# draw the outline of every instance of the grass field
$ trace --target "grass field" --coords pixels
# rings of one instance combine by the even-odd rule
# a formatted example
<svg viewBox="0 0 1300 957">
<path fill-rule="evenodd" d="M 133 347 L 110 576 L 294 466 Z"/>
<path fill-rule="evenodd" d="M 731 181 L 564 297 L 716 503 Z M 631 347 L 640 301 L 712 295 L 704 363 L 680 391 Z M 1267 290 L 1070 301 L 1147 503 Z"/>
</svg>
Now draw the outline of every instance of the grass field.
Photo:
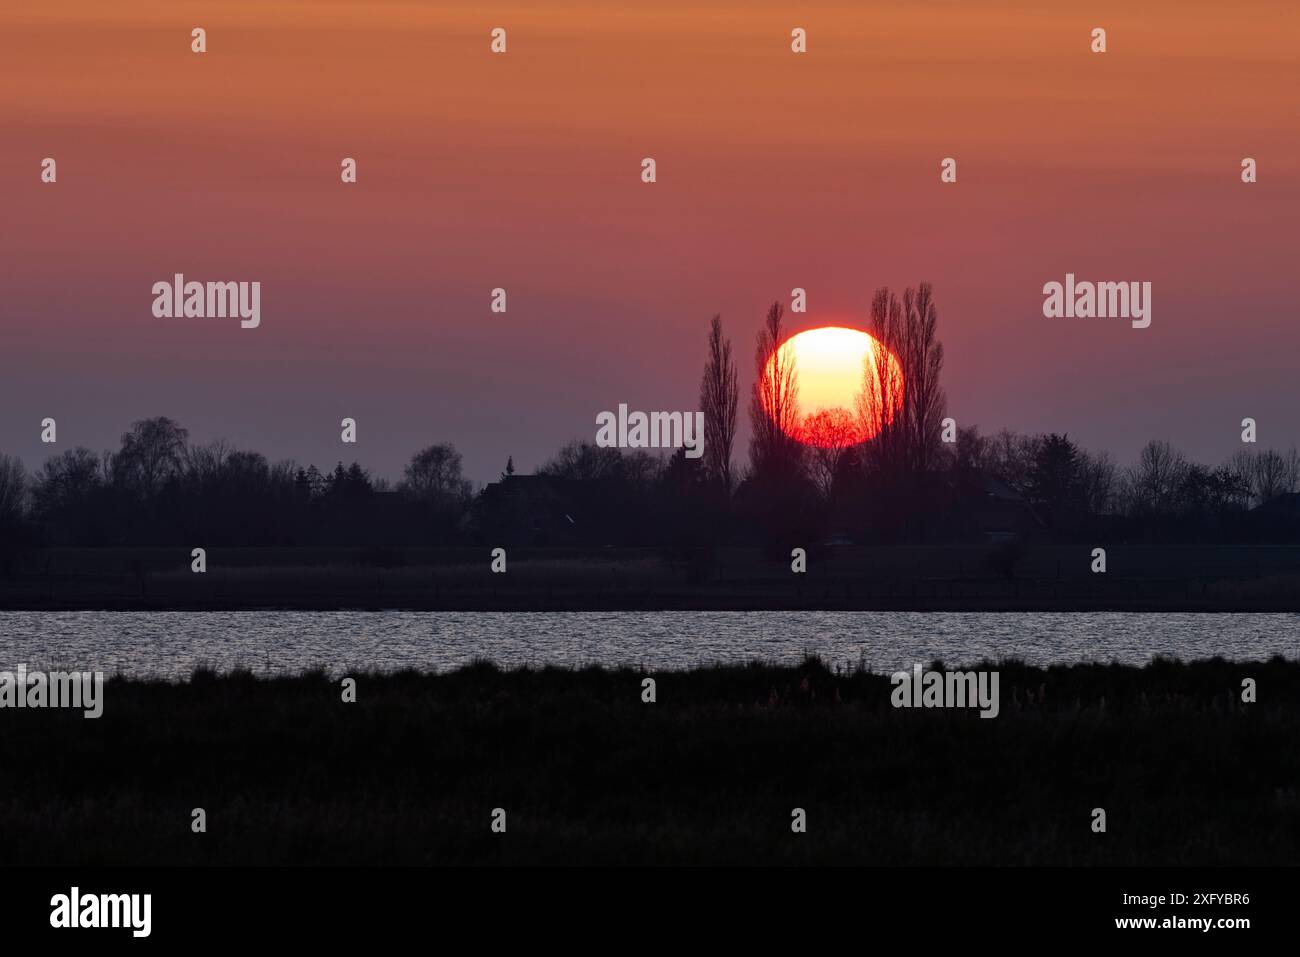
<svg viewBox="0 0 1300 957">
<path fill-rule="evenodd" d="M 178 684 L 110 678 L 98 721 L 68 711 L 0 709 L 0 864 L 522 864 L 545 863 L 1191 864 L 1291 864 L 1300 853 L 1300 664 L 1279 659 L 1254 663 L 1156 661 L 1143 669 L 1088 664 L 1044 669 L 1001 663 L 999 717 L 981 720 L 975 711 L 894 709 L 887 675 L 832 672 L 814 659 L 795 669 L 753 665 L 655 674 L 657 702 L 642 702 L 642 673 L 625 670 L 501 670 L 480 664 L 446 674 L 357 675 L 356 702 L 343 702 L 340 682 L 317 673 L 276 680 L 201 672 Z M 1242 679 L 1257 681 L 1258 703 L 1241 703 Z M 192 832 L 192 809 L 206 810 L 207 833 Z M 1108 830 L 1094 834 L 1092 810 L 1105 808 Z M 806 811 L 807 833 L 790 828 L 794 808 Z M 506 833 L 490 829 L 495 807 L 506 811 Z"/>
</svg>

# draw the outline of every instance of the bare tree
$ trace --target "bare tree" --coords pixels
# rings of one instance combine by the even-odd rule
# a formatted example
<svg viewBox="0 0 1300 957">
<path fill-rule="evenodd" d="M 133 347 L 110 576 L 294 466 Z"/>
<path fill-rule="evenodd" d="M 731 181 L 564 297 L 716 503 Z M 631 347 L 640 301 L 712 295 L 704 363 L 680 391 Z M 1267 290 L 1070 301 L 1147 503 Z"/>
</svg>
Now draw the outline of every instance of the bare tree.
<svg viewBox="0 0 1300 957">
<path fill-rule="evenodd" d="M 1293 466 L 1284 455 L 1271 448 L 1256 453 L 1251 460 L 1251 467 L 1248 473 L 1251 491 L 1256 503 L 1262 505 L 1293 489 L 1296 479 Z"/>
<path fill-rule="evenodd" d="M 64 508 L 74 507 L 88 502 L 92 493 L 104 483 L 100 459 L 96 454 L 83 447 L 76 447 L 48 459 L 36 474 L 33 489 L 33 498 L 37 512 L 43 515 Z"/>
<path fill-rule="evenodd" d="M 858 399 L 857 412 L 864 434 L 872 437 L 866 449 L 866 462 L 878 472 L 889 473 L 901 471 L 904 455 L 905 430 L 898 414 L 904 399 L 905 384 L 901 365 L 890 361 L 891 354 L 897 359 L 894 349 L 903 337 L 903 317 L 901 304 L 889 289 L 881 288 L 874 294 L 871 305 L 871 332 L 878 346 L 864 357 L 863 380 Z"/>
<path fill-rule="evenodd" d="M 1300 492 L 1300 451 L 1293 445 L 1284 455 L 1284 492 Z"/>
<path fill-rule="evenodd" d="M 622 473 L 623 465 L 621 450 L 615 447 L 601 447 L 589 441 L 575 439 L 565 444 L 554 457 L 536 470 L 536 474 L 552 476 L 557 478 L 586 480 L 618 478 Z"/>
<path fill-rule="evenodd" d="M 711 479 L 720 483 L 728 495 L 732 488 L 732 469 L 731 460 L 736 428 L 739 385 L 736 365 L 732 356 L 730 340 L 723 338 L 720 315 L 715 315 L 710 323 L 709 342 L 709 353 L 700 385 L 700 406 L 704 416 L 704 459 L 706 471 Z"/>
<path fill-rule="evenodd" d="M 427 447 L 414 455 L 404 470 L 404 477 L 399 489 L 403 494 L 423 503 L 444 506 L 462 505 L 468 501 L 472 492 L 472 484 L 462 476 L 462 457 L 453 445 L 445 442 Z"/>
<path fill-rule="evenodd" d="M 1170 514 L 1176 509 L 1178 492 L 1188 467 L 1185 457 L 1167 442 L 1153 440 L 1142 449 L 1137 464 L 1128 471 L 1127 480 L 1131 511 L 1141 514 Z"/>
<path fill-rule="evenodd" d="M 1243 509 L 1249 509 L 1254 499 L 1254 468 L 1252 452 L 1248 449 L 1242 448 L 1235 452 L 1222 467 L 1229 480 L 1238 493 L 1237 506 Z"/>
<path fill-rule="evenodd" d="M 907 432 L 908 472 L 916 476 L 934 469 L 940 455 L 940 428 L 946 405 L 946 396 L 939 383 L 944 357 L 943 344 L 937 339 L 937 312 L 930 283 L 921 282 L 915 291 L 910 288 L 904 289 L 903 308 L 906 334 L 901 358 L 905 388 L 904 414 Z"/>
<path fill-rule="evenodd" d="M 181 470 L 188 438 L 188 432 L 170 418 L 157 417 L 134 422 L 130 431 L 122 436 L 121 450 L 112 458 L 112 470 L 114 482 L 146 498 L 155 495 L 167 481 Z"/>
<path fill-rule="evenodd" d="M 1080 450 L 1079 472 L 1082 498 L 1084 507 L 1089 514 L 1100 515 L 1108 513 L 1114 504 L 1117 490 L 1117 473 L 1114 461 L 1108 452 L 1092 453 L 1085 450 Z"/>
<path fill-rule="evenodd" d="M 14 526 L 20 523 L 25 513 L 28 494 L 28 488 L 26 472 L 22 463 L 18 458 L 0 453 L 0 529 Z"/>
<path fill-rule="evenodd" d="M 781 475 L 792 474 L 800 464 L 801 452 L 798 440 L 794 438 L 799 426 L 797 369 L 792 351 L 779 349 L 785 337 L 782 322 L 783 308 L 780 302 L 774 302 L 768 311 L 764 324 L 757 337 L 755 354 L 756 376 L 751 396 L 750 415 L 752 428 L 750 456 L 752 470 L 756 473 L 772 470 Z"/>
<path fill-rule="evenodd" d="M 663 453 L 653 454 L 643 449 L 616 450 L 622 452 L 619 462 L 618 476 L 632 489 L 640 493 L 648 491 L 662 476 L 667 465 Z M 677 450 L 684 454 L 684 450 Z"/>
<path fill-rule="evenodd" d="M 1248 450 L 1242 449 L 1230 457 L 1216 472 L 1224 487 L 1229 506 L 1236 510 L 1246 510 L 1250 508 L 1252 495 L 1250 478 L 1251 458 Z"/>
<path fill-rule="evenodd" d="M 937 313 L 930 284 L 922 282 L 917 289 L 905 288 L 902 302 L 887 288 L 878 289 L 871 303 L 871 332 L 883 351 L 869 354 L 864 363 L 863 385 L 858 402 L 858 415 L 867 434 L 875 436 L 868 449 L 867 460 L 878 469 L 898 477 L 917 476 L 935 468 L 942 455 L 940 427 L 947 400 L 939 383 L 943 362 L 943 348 L 937 337 Z"/>
<path fill-rule="evenodd" d="M 184 473 L 188 479 L 201 485 L 210 484 L 219 478 L 233 449 L 224 439 L 218 439 L 204 446 L 190 446 L 184 449 L 182 457 Z"/>
<path fill-rule="evenodd" d="M 988 463 L 991 472 L 1022 495 L 1028 495 L 1031 484 L 1034 464 L 1038 456 L 1042 437 L 1020 434 L 1004 428 L 992 438 Z"/>
<path fill-rule="evenodd" d="M 957 428 L 956 440 L 949 453 L 949 467 L 960 473 L 989 471 L 992 454 L 992 438 L 981 435 L 978 426 Z"/>
<path fill-rule="evenodd" d="M 856 444 L 860 434 L 860 426 L 848 410 L 841 408 L 821 409 L 806 418 L 803 430 L 809 444 L 813 477 L 824 498 L 829 499 L 848 450 Z"/>
</svg>

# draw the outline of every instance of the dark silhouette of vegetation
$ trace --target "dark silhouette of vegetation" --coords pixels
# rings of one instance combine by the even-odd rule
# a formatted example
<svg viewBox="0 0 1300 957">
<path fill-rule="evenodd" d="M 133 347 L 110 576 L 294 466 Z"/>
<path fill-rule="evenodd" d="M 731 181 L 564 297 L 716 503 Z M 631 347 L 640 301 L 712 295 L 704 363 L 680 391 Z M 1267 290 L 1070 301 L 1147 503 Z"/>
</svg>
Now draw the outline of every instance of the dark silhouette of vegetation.
<svg viewBox="0 0 1300 957">
<path fill-rule="evenodd" d="M 733 488 L 732 453 L 737 425 L 737 412 L 739 393 L 739 379 L 729 340 L 723 338 L 720 316 L 715 315 L 710 324 L 708 357 L 700 384 L 700 407 L 704 417 L 704 454 L 706 474 L 710 480 L 718 485 L 723 496 L 729 496 Z"/>
<path fill-rule="evenodd" d="M 1130 467 L 1120 469 L 1106 453 L 1089 452 L 1065 434 L 1021 435 L 1006 430 L 987 436 L 971 425 L 957 430 L 954 443 L 940 440 L 946 397 L 939 381 L 944 359 L 933 290 L 925 283 L 898 296 L 883 287 L 874 294 L 866 327 L 891 355 L 868 357 L 857 409 L 817 411 L 799 422 L 799 373 L 792 355 L 778 350 L 787 337 L 782 304 L 772 303 L 757 334 L 750 411 L 749 464 L 737 483 L 732 464 L 739 392 L 738 372 L 719 317 L 711 318 L 699 398 L 705 424 L 704 457 L 600 447 L 590 440 L 570 441 L 532 475 L 518 474 L 511 456 L 499 480 L 476 492 L 462 473 L 461 454 L 448 443 L 433 444 L 415 453 L 395 487 L 354 462 L 323 472 L 314 465 L 277 462 L 219 441 L 197 446 L 180 424 L 163 416 L 135 422 L 114 451 L 63 450 L 28 475 L 20 461 L 0 454 L 0 561 L 36 546 L 446 546 L 490 544 L 650 546 L 709 565 L 708 552 L 726 545 L 764 546 L 773 559 L 827 542 L 873 545 L 954 542 L 1149 542 L 1234 543 L 1300 541 L 1300 455 L 1294 450 L 1240 451 L 1218 467 L 1193 463 L 1165 441 L 1150 441 Z"/>
<path fill-rule="evenodd" d="M 779 349 L 786 337 L 783 321 L 784 309 L 780 302 L 775 302 L 770 306 L 763 325 L 757 336 L 755 352 L 755 375 L 750 404 L 751 439 L 750 450 L 750 478 L 764 485 L 789 481 L 798 475 L 803 465 L 803 446 L 793 437 L 798 427 L 798 372 L 793 354 Z"/>
<path fill-rule="evenodd" d="M 444 674 L 357 674 L 356 703 L 342 703 L 339 680 L 318 672 L 278 679 L 200 671 L 180 683 L 109 678 L 100 720 L 57 709 L 10 709 L 0 741 L 0 766 L 21 771 L 0 778 L 7 828 L 0 855 L 3 865 L 572 864 L 930 864 L 1163 865 L 1292 864 L 1300 853 L 1296 783 L 1300 773 L 1300 665 L 1278 658 L 1253 663 L 1156 661 L 1143 668 L 1101 664 L 1036 667 L 1014 662 L 978 666 L 1000 672 L 1000 714 L 989 721 L 966 709 L 895 709 L 888 676 L 813 659 L 794 667 L 756 664 L 672 672 L 556 668 L 508 670 L 481 663 Z M 209 831 L 197 840 L 189 828 L 191 808 L 201 803 L 209 814 Z M 1110 815 L 1104 840 L 1092 832 L 1090 810 L 1100 805 Z M 491 833 L 490 813 L 499 806 L 507 811 L 507 838 Z M 1258 681 L 1259 703 L 1241 703 L 1242 676 Z M 807 833 L 791 835 L 793 808 L 806 809 Z M 642 703 L 642 678 L 656 678 L 657 703 Z"/>
</svg>

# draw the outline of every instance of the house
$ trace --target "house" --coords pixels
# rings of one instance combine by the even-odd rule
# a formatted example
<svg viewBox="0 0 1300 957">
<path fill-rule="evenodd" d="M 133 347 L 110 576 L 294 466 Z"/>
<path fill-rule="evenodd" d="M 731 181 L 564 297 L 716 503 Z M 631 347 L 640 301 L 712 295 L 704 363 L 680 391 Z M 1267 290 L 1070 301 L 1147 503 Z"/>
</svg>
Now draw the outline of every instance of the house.
<svg viewBox="0 0 1300 957">
<path fill-rule="evenodd" d="M 600 536 L 600 528 L 596 518 L 602 480 L 568 479 L 545 475 L 527 475 L 511 474 L 486 486 L 475 501 L 472 514 L 472 525 L 478 533 L 500 543 L 545 546 L 581 544 L 592 535 Z"/>
<path fill-rule="evenodd" d="M 1300 521 L 1300 492 L 1288 492 L 1276 496 L 1255 508 L 1254 512 L 1286 521 Z"/>
<path fill-rule="evenodd" d="M 1270 541 L 1294 541 L 1300 538 L 1300 493 L 1288 492 L 1275 496 L 1268 501 L 1252 509 L 1249 514 L 1249 526 L 1255 538 Z"/>
<path fill-rule="evenodd" d="M 1039 536 L 1045 528 L 1045 523 L 1025 497 L 1002 479 L 986 472 L 970 471 L 953 475 L 949 480 L 949 503 L 938 531 L 941 536 L 951 539 L 974 540 L 991 543 L 1028 540 Z"/>
</svg>

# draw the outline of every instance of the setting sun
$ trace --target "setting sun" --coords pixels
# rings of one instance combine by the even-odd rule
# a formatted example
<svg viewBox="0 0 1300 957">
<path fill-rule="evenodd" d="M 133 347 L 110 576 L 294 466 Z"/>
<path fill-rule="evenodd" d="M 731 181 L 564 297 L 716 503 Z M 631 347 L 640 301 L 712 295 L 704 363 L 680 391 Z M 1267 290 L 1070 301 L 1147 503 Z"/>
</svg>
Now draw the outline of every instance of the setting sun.
<svg viewBox="0 0 1300 957">
<path fill-rule="evenodd" d="M 883 424 L 890 423 L 902 403 L 902 374 L 898 360 L 871 335 L 858 329 L 830 326 L 803 331 L 787 339 L 766 363 L 764 374 L 770 380 L 777 365 L 793 368 L 797 383 L 797 407 L 784 429 L 792 437 L 805 444 L 817 446 L 848 446 L 868 441 L 878 434 Z M 764 390 L 763 407 L 772 415 L 770 391 Z M 881 367 L 882 356 L 887 366 Z"/>
</svg>

